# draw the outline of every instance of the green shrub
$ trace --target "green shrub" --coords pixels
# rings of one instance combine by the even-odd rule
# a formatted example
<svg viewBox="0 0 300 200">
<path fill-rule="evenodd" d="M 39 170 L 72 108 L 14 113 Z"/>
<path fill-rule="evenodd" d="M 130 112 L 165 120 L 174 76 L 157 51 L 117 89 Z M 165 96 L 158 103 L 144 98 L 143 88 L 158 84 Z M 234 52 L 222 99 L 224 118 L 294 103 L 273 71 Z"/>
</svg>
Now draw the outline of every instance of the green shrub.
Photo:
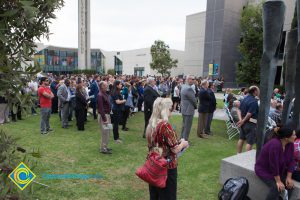
<svg viewBox="0 0 300 200">
<path fill-rule="evenodd" d="M 114 75 L 116 74 L 114 69 L 108 69 L 107 72 L 107 74 Z"/>
</svg>

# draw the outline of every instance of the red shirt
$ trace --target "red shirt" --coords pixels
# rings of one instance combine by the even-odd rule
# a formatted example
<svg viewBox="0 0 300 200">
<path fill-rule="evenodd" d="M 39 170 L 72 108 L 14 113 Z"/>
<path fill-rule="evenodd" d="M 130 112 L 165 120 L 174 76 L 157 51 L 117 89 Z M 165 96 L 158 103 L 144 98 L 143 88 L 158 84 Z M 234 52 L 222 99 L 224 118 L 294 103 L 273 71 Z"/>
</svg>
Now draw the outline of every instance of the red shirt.
<svg viewBox="0 0 300 200">
<path fill-rule="evenodd" d="M 44 96 L 43 93 L 45 92 L 51 94 L 51 91 L 49 87 L 40 86 L 38 90 L 38 94 L 40 102 L 40 107 L 43 108 L 51 108 L 52 102 L 52 100 L 51 99 Z"/>
<path fill-rule="evenodd" d="M 158 143 L 158 147 L 162 148 L 162 156 L 166 158 L 170 158 L 171 160 L 168 165 L 168 169 L 173 169 L 177 167 L 177 155 L 173 153 L 171 149 L 175 148 L 178 144 L 177 140 L 177 136 L 171 125 L 167 122 L 159 122 L 161 123 L 157 124 L 156 131 L 155 131 L 151 134 L 153 138 L 149 138 L 150 134 L 147 135 L 149 149 L 156 146 Z"/>
</svg>

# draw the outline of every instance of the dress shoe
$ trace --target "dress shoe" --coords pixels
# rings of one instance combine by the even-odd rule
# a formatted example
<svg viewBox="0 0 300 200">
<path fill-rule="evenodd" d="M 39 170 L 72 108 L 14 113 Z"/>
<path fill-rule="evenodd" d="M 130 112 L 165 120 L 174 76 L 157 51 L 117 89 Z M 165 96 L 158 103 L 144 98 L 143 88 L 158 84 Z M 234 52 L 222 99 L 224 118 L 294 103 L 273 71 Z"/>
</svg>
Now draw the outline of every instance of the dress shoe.
<svg viewBox="0 0 300 200">
<path fill-rule="evenodd" d="M 115 143 L 120 144 L 124 142 L 120 139 L 116 139 L 118 140 L 115 140 Z"/>
<path fill-rule="evenodd" d="M 122 128 L 123 131 L 129 131 L 129 128 L 125 127 L 127 128 Z"/>
<path fill-rule="evenodd" d="M 112 152 L 107 149 L 103 149 L 99 151 L 101 152 L 99 153 L 106 154 L 112 154 Z"/>
<path fill-rule="evenodd" d="M 48 131 L 46 132 L 52 132 L 54 130 L 50 128 L 46 130 Z"/>
<path fill-rule="evenodd" d="M 201 134 L 197 136 L 204 139 L 208 139 L 208 136 L 205 134 Z"/>
</svg>

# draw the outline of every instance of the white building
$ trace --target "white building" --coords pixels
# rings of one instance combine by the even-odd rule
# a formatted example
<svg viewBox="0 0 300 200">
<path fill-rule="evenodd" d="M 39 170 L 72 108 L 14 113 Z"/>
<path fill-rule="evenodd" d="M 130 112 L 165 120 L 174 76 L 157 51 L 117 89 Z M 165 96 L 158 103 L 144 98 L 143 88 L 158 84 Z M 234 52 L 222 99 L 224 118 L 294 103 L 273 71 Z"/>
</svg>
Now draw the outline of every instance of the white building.
<svg viewBox="0 0 300 200">
<path fill-rule="evenodd" d="M 105 67 L 106 71 L 109 69 L 114 69 L 115 65 L 115 57 L 116 57 L 122 61 L 122 74 L 132 75 L 132 74 L 140 76 L 149 75 L 160 75 L 154 71 L 150 68 L 150 64 L 152 60 L 151 54 L 150 52 L 150 48 L 143 48 L 141 49 L 130 50 L 124 51 L 102 51 L 105 57 Z M 171 58 L 173 59 L 177 59 L 178 61 L 177 68 L 171 70 L 171 76 L 183 75 L 184 71 L 184 51 L 170 49 Z"/>
</svg>

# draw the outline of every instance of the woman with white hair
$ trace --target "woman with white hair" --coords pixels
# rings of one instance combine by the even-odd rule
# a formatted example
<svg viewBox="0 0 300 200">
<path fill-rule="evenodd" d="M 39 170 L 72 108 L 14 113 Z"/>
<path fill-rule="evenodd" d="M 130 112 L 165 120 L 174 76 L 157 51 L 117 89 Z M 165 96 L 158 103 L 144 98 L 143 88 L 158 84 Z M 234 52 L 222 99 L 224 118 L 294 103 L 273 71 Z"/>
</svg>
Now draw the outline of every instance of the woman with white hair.
<svg viewBox="0 0 300 200">
<path fill-rule="evenodd" d="M 171 125 L 168 121 L 171 115 L 172 107 L 172 103 L 171 99 L 167 98 L 162 98 L 158 97 L 154 102 L 153 106 L 153 110 L 146 132 L 148 144 L 149 151 L 153 151 L 157 146 L 161 151 L 161 155 L 168 160 L 168 176 L 165 188 L 160 188 L 149 185 L 150 200 L 156 200 L 160 199 L 169 200 L 176 200 L 177 182 L 177 153 L 181 152 L 185 148 L 188 146 L 188 142 L 183 139 L 179 141 L 177 140 L 177 136 Z"/>
</svg>

